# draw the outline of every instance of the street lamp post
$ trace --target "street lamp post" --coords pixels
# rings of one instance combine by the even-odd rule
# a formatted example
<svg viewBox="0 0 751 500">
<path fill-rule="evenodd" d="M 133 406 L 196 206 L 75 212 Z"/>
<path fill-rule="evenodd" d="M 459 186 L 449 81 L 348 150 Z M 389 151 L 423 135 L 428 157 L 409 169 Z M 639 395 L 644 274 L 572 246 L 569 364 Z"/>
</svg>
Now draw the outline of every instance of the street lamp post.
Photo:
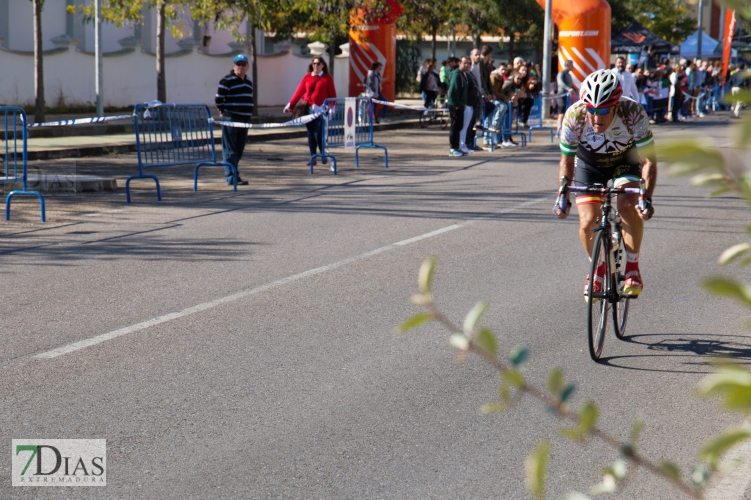
<svg viewBox="0 0 751 500">
<path fill-rule="evenodd" d="M 543 84 L 542 95 L 543 93 L 542 106 L 542 118 L 545 119 L 549 118 L 550 112 L 550 104 L 549 100 L 550 94 L 551 67 L 551 46 L 552 24 L 552 0 L 546 0 L 544 27 L 542 80 Z"/>
<path fill-rule="evenodd" d="M 95 0 L 95 74 L 96 108 L 96 113 L 98 117 L 103 117 L 102 87 L 102 57 L 101 24 L 101 0 Z"/>
<path fill-rule="evenodd" d="M 697 59 L 701 59 L 702 55 L 702 46 L 703 24 L 703 12 L 704 0 L 699 0 L 698 15 L 698 26 L 697 49 Z"/>
</svg>

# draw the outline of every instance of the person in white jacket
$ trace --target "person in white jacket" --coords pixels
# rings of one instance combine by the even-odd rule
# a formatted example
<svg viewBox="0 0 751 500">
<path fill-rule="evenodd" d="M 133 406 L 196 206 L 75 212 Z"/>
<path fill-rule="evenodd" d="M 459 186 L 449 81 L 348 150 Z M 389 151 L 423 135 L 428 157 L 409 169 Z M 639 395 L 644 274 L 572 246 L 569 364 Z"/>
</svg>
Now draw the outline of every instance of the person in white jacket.
<svg viewBox="0 0 751 500">
<path fill-rule="evenodd" d="M 623 89 L 623 95 L 631 98 L 638 102 L 639 102 L 639 95 L 634 76 L 630 71 L 626 70 L 626 59 L 621 56 L 616 57 L 614 73 L 617 75 Z"/>
</svg>

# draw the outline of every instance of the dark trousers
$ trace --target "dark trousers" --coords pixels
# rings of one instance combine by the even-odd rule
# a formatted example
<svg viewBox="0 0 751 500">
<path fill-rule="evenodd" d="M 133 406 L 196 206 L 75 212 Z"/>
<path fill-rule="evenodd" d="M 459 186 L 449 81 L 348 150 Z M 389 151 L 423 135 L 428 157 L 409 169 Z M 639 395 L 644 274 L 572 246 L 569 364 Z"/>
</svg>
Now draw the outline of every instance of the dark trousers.
<svg viewBox="0 0 751 500">
<path fill-rule="evenodd" d="M 463 107 L 460 107 L 449 105 L 450 128 L 449 133 L 450 149 L 458 150 L 460 146 L 460 133 L 463 127 L 463 115 L 464 111 Z"/>
<path fill-rule="evenodd" d="M 319 117 L 306 124 L 310 154 L 315 155 L 318 149 L 322 155 L 324 154 L 323 141 L 323 119 L 321 115 Z"/>
<path fill-rule="evenodd" d="M 235 127 L 222 127 L 222 147 L 223 161 L 234 165 L 239 177 L 239 171 L 238 166 L 239 162 L 242 157 L 247 139 L 248 129 Z M 224 165 L 225 177 L 228 183 L 232 183 L 234 175 L 230 166 Z"/>
<path fill-rule="evenodd" d="M 525 97 L 520 103 L 520 121 L 526 124 L 533 106 L 534 106 L 534 99 L 531 97 Z"/>
<path fill-rule="evenodd" d="M 479 105 L 473 107 L 474 111 L 472 118 L 472 122 L 468 128 L 467 133 L 466 139 L 466 143 L 468 146 L 474 146 L 474 144 L 476 133 L 474 126 L 481 117 L 481 112 L 482 100 Z"/>
</svg>

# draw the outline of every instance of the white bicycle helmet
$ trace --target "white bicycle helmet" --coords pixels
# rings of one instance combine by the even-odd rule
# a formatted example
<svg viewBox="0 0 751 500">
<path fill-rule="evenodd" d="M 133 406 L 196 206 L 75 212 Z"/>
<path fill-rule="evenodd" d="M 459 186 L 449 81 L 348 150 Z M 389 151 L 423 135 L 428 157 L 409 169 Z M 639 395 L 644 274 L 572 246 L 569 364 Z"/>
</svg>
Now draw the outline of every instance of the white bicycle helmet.
<svg viewBox="0 0 751 500">
<path fill-rule="evenodd" d="M 596 108 L 604 108 L 613 106 L 618 102 L 623 93 L 618 77 L 614 72 L 608 69 L 601 69 L 590 74 L 583 82 L 581 88 L 581 99 L 589 106 Z"/>
</svg>

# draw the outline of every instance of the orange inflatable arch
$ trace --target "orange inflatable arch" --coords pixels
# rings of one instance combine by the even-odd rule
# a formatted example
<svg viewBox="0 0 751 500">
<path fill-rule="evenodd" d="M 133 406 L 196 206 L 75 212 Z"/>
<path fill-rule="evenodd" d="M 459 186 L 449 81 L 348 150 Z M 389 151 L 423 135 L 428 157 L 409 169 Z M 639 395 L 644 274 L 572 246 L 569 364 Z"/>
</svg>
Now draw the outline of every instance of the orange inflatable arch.
<svg viewBox="0 0 751 500">
<path fill-rule="evenodd" d="M 572 59 L 574 66 L 572 73 L 572 78 L 577 88 L 586 76 L 595 70 L 609 67 L 610 55 L 611 27 L 611 9 L 606 0 L 552 0 L 552 20 L 559 27 L 558 42 L 558 55 L 559 69 L 563 68 L 564 61 Z M 545 0 L 536 0 L 541 7 L 545 8 Z"/>
</svg>

